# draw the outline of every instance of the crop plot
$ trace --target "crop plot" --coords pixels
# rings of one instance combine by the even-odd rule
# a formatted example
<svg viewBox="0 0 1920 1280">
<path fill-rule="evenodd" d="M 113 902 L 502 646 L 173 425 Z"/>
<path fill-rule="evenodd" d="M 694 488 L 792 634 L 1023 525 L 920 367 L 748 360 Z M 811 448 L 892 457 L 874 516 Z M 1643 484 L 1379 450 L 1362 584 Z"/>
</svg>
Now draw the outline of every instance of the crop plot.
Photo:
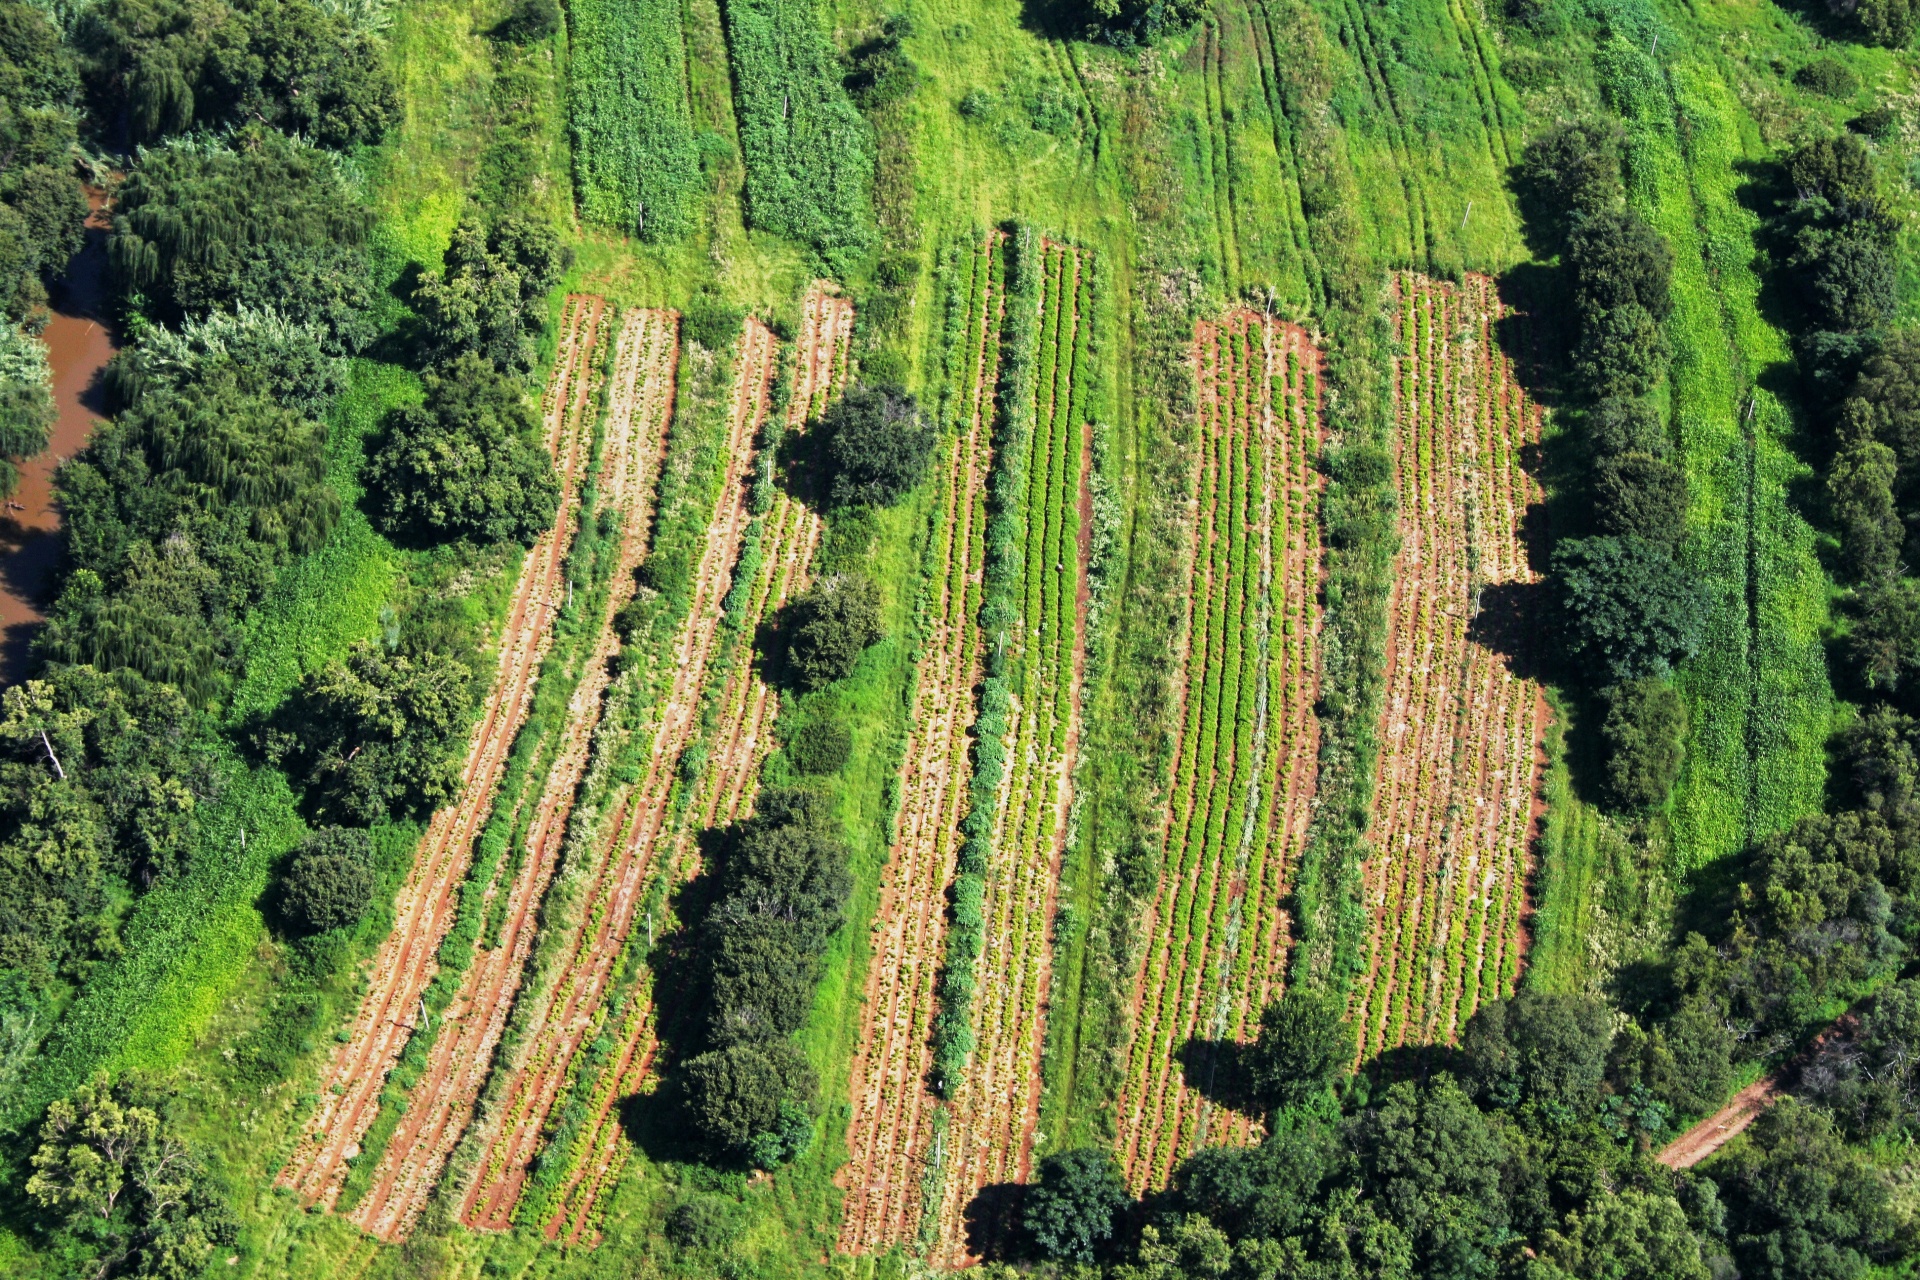
<svg viewBox="0 0 1920 1280">
<path fill-rule="evenodd" d="M 669 879 L 678 882 L 697 872 L 696 832 L 746 817 L 763 763 L 775 746 L 772 729 L 779 695 L 760 678 L 750 641 L 759 625 L 808 582 L 810 564 L 822 531 L 821 520 L 811 509 L 782 490 L 774 490 L 765 514 L 747 536 L 752 555 L 743 555 L 732 593 L 732 628 L 709 672 L 709 698 L 701 719 L 712 726 L 705 766 L 687 789 L 686 802 L 654 840 L 667 860 Z M 623 1008 L 610 1008 L 601 1033 L 616 1046 L 593 1073 L 581 1072 L 574 1088 L 588 1118 L 566 1148 L 541 1157 L 570 1170 L 550 1205 L 537 1207 L 547 1237 L 577 1245 L 596 1231 L 598 1194 L 617 1179 L 627 1158 L 617 1103 L 645 1085 L 658 1047 L 651 973 L 645 973 Z M 798 431 L 843 389 L 847 378 L 854 313 L 851 301 L 818 282 L 806 296 L 784 426 Z"/>
<path fill-rule="evenodd" d="M 748 320 L 739 339 L 733 396 L 729 411 L 722 482 L 691 588 L 691 604 L 673 644 L 673 671 L 652 730 L 652 741 L 641 776 L 617 802 L 602 828 L 600 856 L 577 923 L 562 945 L 567 957 L 555 988 L 541 993 L 516 1055 L 498 1067 L 509 1075 L 498 1116 L 490 1121 L 479 1168 L 462 1200 L 461 1218 L 470 1227 L 507 1229 L 554 1108 L 570 1081 L 579 1049 L 602 1027 L 605 995 L 655 865 L 657 842 L 682 753 L 697 730 L 701 696 L 718 638 L 723 606 L 751 519 L 744 482 L 756 434 L 767 412 L 777 346 L 771 332 L 756 321 Z"/>
<path fill-rule="evenodd" d="M 1542 769 L 1547 710 L 1539 685 L 1514 673 L 1509 658 L 1529 638 L 1513 634 L 1514 589 L 1535 580 L 1521 535 L 1524 512 L 1542 496 L 1522 463 L 1539 435 L 1542 416 L 1517 385 L 1492 333 L 1502 311 L 1491 280 L 1473 275 L 1459 287 L 1404 273 L 1395 279 L 1396 325 L 1403 353 L 1395 362 L 1396 470 L 1402 540 L 1390 606 L 1385 717 L 1366 890 L 1373 923 L 1369 969 L 1354 1010 L 1364 1056 L 1403 1044 L 1451 1040 L 1482 1000 L 1510 995 L 1520 970 L 1525 883 Z"/>
<path fill-rule="evenodd" d="M 976 963 L 971 1018 L 973 1054 L 952 1096 L 950 1121 L 925 1182 L 938 1187 L 933 1262 L 952 1266 L 968 1257 L 963 1228 L 967 1206 L 985 1186 L 1029 1179 L 1039 1110 L 1040 1064 L 1051 970 L 1051 929 L 1060 861 L 1065 845 L 1078 740 L 1091 516 L 1090 467 L 1091 429 L 1085 405 L 1091 281 L 1087 256 L 1071 246 L 1042 241 L 1026 271 L 1039 271 L 1039 335 L 1031 402 L 1019 408 L 1013 427 L 996 435 L 996 464 L 1004 473 L 995 495 L 1009 504 L 1019 557 L 1013 592 L 1014 623 L 1008 631 L 1005 763 L 981 903 L 983 945 Z"/>
<path fill-rule="evenodd" d="M 1279 992 L 1289 936 L 1281 899 L 1306 837 L 1320 742 L 1316 717 L 1321 559 L 1316 462 L 1321 442 L 1319 354 L 1301 328 L 1243 310 L 1197 327 L 1194 350 L 1200 440 L 1192 494 L 1191 585 L 1184 660 L 1179 681 L 1180 729 L 1169 796 L 1160 888 L 1142 936 L 1148 940 L 1136 988 L 1137 1010 L 1120 1109 L 1119 1154 L 1134 1190 L 1163 1185 L 1175 1162 L 1201 1145 L 1258 1140 L 1254 1121 L 1208 1103 L 1203 1084 L 1218 1074 L 1224 1044 L 1252 1039 L 1265 1001 Z"/>
<path fill-rule="evenodd" d="M 528 962 L 537 930 L 537 910 L 551 882 L 604 702 L 618 639 L 612 620 L 630 593 L 634 569 L 646 553 L 654 495 L 671 420 L 678 349 L 678 316 L 669 310 L 628 310 L 619 329 L 605 420 L 599 487 L 603 508 L 617 513 L 621 549 L 611 580 L 614 584 L 567 715 L 562 741 L 537 802 L 519 871 L 506 889 L 504 924 L 496 947 L 480 949 L 445 1017 L 445 1024 L 369 1190 L 350 1214 L 355 1224 L 386 1240 L 400 1239 L 412 1228 L 469 1124 Z"/>
<path fill-rule="evenodd" d="M 369 969 L 369 988 L 346 1040 L 335 1052 L 323 1083 L 320 1101 L 299 1144 L 275 1181 L 310 1201 L 333 1205 L 344 1175 L 378 1109 L 381 1090 L 416 1025 L 426 989 L 437 970 L 437 952 L 451 925 L 476 838 L 487 821 L 509 749 L 527 714 L 540 667 L 564 593 L 561 579 L 577 522 L 580 485 L 590 449 L 596 352 L 606 308 L 601 297 L 571 294 L 564 305 L 560 341 L 543 405 L 546 443 L 556 456 L 562 483 L 562 499 L 554 528 L 541 536 L 525 558 L 500 638 L 496 676 L 470 742 L 459 801 L 435 813 L 395 905 L 395 925 Z"/>
<path fill-rule="evenodd" d="M 944 462 L 933 528 L 940 574 L 928 603 L 917 697 L 901 781 L 901 803 L 872 938 L 859 1053 L 853 1068 L 849 1160 L 841 1175 L 847 1197 L 838 1246 L 844 1251 L 870 1250 L 909 1237 L 922 1195 L 918 1176 L 934 1134 L 936 1100 L 925 1084 L 934 1062 L 930 1043 L 937 967 L 946 931 L 945 892 L 955 873 L 957 829 L 967 806 L 970 763 L 967 750 L 981 665 L 979 614 L 985 557 L 986 490 L 1005 305 L 1004 233 L 993 232 L 978 245 L 967 266 L 965 334 L 956 381 L 961 393 Z"/>
</svg>

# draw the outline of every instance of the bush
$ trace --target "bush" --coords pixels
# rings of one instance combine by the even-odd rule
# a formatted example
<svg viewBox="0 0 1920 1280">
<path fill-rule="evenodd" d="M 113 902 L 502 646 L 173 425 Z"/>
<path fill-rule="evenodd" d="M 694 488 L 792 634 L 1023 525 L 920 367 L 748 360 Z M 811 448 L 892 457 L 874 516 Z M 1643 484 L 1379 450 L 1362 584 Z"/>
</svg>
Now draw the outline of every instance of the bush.
<svg viewBox="0 0 1920 1280">
<path fill-rule="evenodd" d="M 1027 1194 L 1022 1223 L 1042 1256 L 1053 1261 L 1089 1264 L 1113 1236 L 1115 1216 L 1131 1201 L 1110 1153 L 1104 1149 L 1082 1148 L 1054 1154 L 1042 1161 L 1038 1178 Z"/>
<path fill-rule="evenodd" d="M 1858 75 L 1843 62 L 1830 56 L 1821 56 L 1803 65 L 1793 76 L 1794 83 L 1804 89 L 1830 98 L 1841 99 L 1851 98 L 1859 91 L 1860 83 Z"/>
<path fill-rule="evenodd" d="M 719 1252 L 738 1239 L 744 1227 L 738 1204 L 725 1197 L 708 1193 L 696 1193 L 674 1207 L 667 1216 L 666 1235 L 676 1246 L 691 1250 Z"/>
<path fill-rule="evenodd" d="M 682 336 L 713 352 L 724 352 L 739 337 L 745 317 L 744 310 L 731 305 L 714 293 L 702 291 L 691 299 L 682 318 Z"/>
<path fill-rule="evenodd" d="M 470 214 L 456 228 L 443 258 L 443 276 L 422 278 L 414 291 L 413 304 L 426 326 L 426 359 L 445 364 L 468 352 L 481 355 L 504 373 L 526 373 L 535 366 L 535 338 L 542 324 L 540 309 L 545 295 L 557 284 L 571 258 L 554 230 L 543 222 L 516 216 L 503 217 L 488 228 Z"/>
<path fill-rule="evenodd" d="M 389 416 L 385 442 L 371 461 L 367 476 L 380 525 L 391 534 L 433 539 L 467 538 L 484 543 L 517 541 L 527 546 L 552 525 L 559 500 L 559 483 L 551 457 L 538 437 L 539 424 L 522 385 L 474 352 L 464 352 L 439 371 L 426 374 L 426 403 L 394 410 Z"/>
<path fill-rule="evenodd" d="M 803 776 L 827 776 L 839 773 L 851 757 L 854 738 L 849 727 L 840 720 L 821 717 L 808 720 L 785 746 L 789 763 L 795 772 Z"/>
<path fill-rule="evenodd" d="M 786 640 L 786 664 L 796 683 L 804 690 L 816 690 L 849 675 L 865 650 L 883 637 L 879 588 L 864 575 L 840 574 L 819 581 L 785 607 L 780 628 Z"/>
<path fill-rule="evenodd" d="M 326 827 L 312 834 L 291 857 L 281 876 L 281 909 L 291 924 L 304 934 L 351 926 L 359 920 L 370 903 L 374 886 L 371 841 L 365 829 Z"/>
<path fill-rule="evenodd" d="M 1551 571 L 1559 597 L 1570 617 L 1565 644 L 1575 669 L 1608 684 L 1667 674 L 1672 665 L 1697 653 L 1708 607 L 1700 582 L 1681 569 L 1664 549 L 1633 536 L 1564 540 L 1554 549 Z"/>
<path fill-rule="evenodd" d="M 1687 723 L 1685 703 L 1676 690 L 1657 680 L 1637 680 L 1618 685 L 1607 692 L 1608 709 L 1601 733 L 1606 750 L 1606 775 L 1609 798 L 1613 806 L 1628 813 L 1663 808 L 1682 767 Z"/>
<path fill-rule="evenodd" d="M 494 38 L 518 45 L 527 45 L 548 39 L 558 33 L 563 21 L 563 15 L 557 0 L 517 0 L 509 12 L 490 32 Z"/>
<path fill-rule="evenodd" d="M 1601 459 L 1594 472 L 1594 516 L 1596 528 L 1605 535 L 1636 536 L 1676 554 L 1686 535 L 1685 522 L 1690 498 L 1685 471 L 1645 453 L 1628 452 Z"/>
<path fill-rule="evenodd" d="M 922 419 L 916 400 L 898 387 L 856 387 L 827 409 L 821 420 L 822 446 L 831 477 L 831 504 L 840 508 L 861 504 L 889 506 L 903 498 L 926 474 L 934 453 L 934 427 Z"/>
<path fill-rule="evenodd" d="M 919 70 L 903 49 L 904 41 L 914 34 L 912 19 L 903 13 L 885 18 L 880 35 L 855 48 L 849 58 L 850 69 L 844 82 L 855 103 L 864 111 L 875 111 L 910 96 L 918 84 Z"/>
</svg>

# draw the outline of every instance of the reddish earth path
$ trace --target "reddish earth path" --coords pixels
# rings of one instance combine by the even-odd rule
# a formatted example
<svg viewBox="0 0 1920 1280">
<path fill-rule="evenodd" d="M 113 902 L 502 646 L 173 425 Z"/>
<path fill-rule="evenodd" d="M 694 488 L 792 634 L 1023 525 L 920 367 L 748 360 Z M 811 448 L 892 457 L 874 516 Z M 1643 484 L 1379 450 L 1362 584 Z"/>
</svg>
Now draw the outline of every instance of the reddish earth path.
<svg viewBox="0 0 1920 1280">
<path fill-rule="evenodd" d="M 677 827 L 657 836 L 670 860 L 670 875 L 681 880 L 697 874 L 699 859 L 693 837 L 700 830 L 736 821 L 750 812 L 762 764 L 775 747 L 772 729 L 780 698 L 760 677 L 750 640 L 760 623 L 808 584 L 810 564 L 823 528 L 817 514 L 782 491 L 777 493 L 763 522 L 760 562 L 728 664 L 708 677 L 720 682 L 717 738 L 711 745 L 709 764 Z M 657 1051 L 654 995 L 648 973 L 613 1032 L 620 1047 L 587 1089 L 592 1116 L 569 1155 L 572 1173 L 544 1227 L 548 1237 L 576 1245 L 594 1234 L 599 1193 L 619 1177 L 629 1151 L 619 1120 L 618 1103 L 647 1084 Z M 815 283 L 805 299 L 786 417 L 787 431 L 798 431 L 843 389 L 849 373 L 853 304 L 824 281 Z"/>
<path fill-rule="evenodd" d="M 1450 1041 L 1481 1000 L 1509 994 L 1518 978 L 1522 915 L 1540 782 L 1545 705 L 1541 688 L 1515 674 L 1509 659 L 1528 638 L 1514 634 L 1512 588 L 1535 580 L 1522 536 L 1523 513 L 1542 496 L 1522 465 L 1525 448 L 1538 439 L 1541 413 L 1520 391 L 1493 334 L 1502 310 L 1491 280 L 1473 275 L 1460 287 L 1404 273 L 1394 281 L 1396 320 L 1405 354 L 1395 360 L 1396 469 L 1402 538 L 1390 607 L 1386 696 L 1373 829 L 1378 852 L 1366 868 L 1367 900 L 1374 916 L 1369 973 L 1354 1004 L 1362 1057 L 1404 1044 Z"/>
<path fill-rule="evenodd" d="M 848 1162 L 835 1178 L 846 1194 L 838 1249 L 863 1253 L 908 1238 L 918 1210 L 937 1100 L 927 1085 L 936 982 L 948 924 L 944 893 L 954 876 L 959 824 L 969 800 L 969 735 L 978 710 L 973 690 L 980 676 L 979 612 L 984 556 L 985 501 L 1005 299 L 998 261 L 1005 235 L 994 231 L 975 254 L 963 399 L 950 453 L 946 461 L 935 522 L 940 578 L 932 585 L 911 735 L 903 762 L 897 835 L 883 874 L 881 901 L 873 923 L 859 1053 L 852 1067 Z"/>
<path fill-rule="evenodd" d="M 395 904 L 395 925 L 368 971 L 370 985 L 346 1041 L 337 1048 L 324 1082 L 321 1103 L 275 1182 L 330 1207 L 338 1195 L 346 1167 L 377 1112 L 380 1093 L 415 1025 L 425 991 L 437 969 L 436 953 L 453 921 L 458 885 L 464 880 L 474 842 L 487 819 L 508 750 L 527 714 L 542 655 L 550 642 L 552 622 L 564 597 L 563 570 L 576 522 L 579 484 L 589 455 L 593 358 L 606 305 L 599 296 L 571 295 L 564 308 L 559 345 L 544 406 L 546 442 L 559 464 L 562 494 L 557 524 L 537 541 L 525 558 L 500 638 L 496 679 L 470 742 L 459 802 L 435 814 Z"/>
<path fill-rule="evenodd" d="M 1189 1070 L 1207 1070 L 1204 1060 L 1181 1061 L 1183 1045 L 1252 1038 L 1265 1001 L 1279 990 L 1289 928 L 1282 904 L 1289 874 L 1306 839 L 1320 738 L 1312 708 L 1318 693 L 1318 600 L 1323 568 L 1318 535 L 1319 355 L 1304 330 L 1244 309 L 1196 327 L 1194 360 L 1199 397 L 1199 454 L 1193 476 L 1193 575 L 1187 640 L 1176 691 L 1180 727 L 1168 793 L 1162 879 L 1144 937 L 1126 1079 L 1119 1105 L 1119 1156 L 1135 1191 L 1163 1185 L 1176 1161 L 1201 1145 L 1258 1140 L 1252 1118 L 1216 1107 L 1185 1082 Z"/>
<path fill-rule="evenodd" d="M 503 1065 L 510 1078 L 473 1184 L 464 1198 L 461 1218 L 471 1227 L 502 1230 L 510 1226 L 522 1186 L 543 1143 L 543 1132 L 581 1043 L 600 1026 L 607 983 L 634 924 L 641 891 L 656 862 L 656 842 L 682 752 L 697 730 L 700 701 L 720 630 L 721 611 L 750 519 L 744 480 L 753 457 L 753 439 L 767 411 L 776 344 L 771 333 L 756 320 L 748 320 L 739 340 L 723 480 L 693 586 L 691 605 L 674 644 L 675 670 L 659 712 L 645 774 L 613 808 L 602 863 L 566 945 L 571 956 L 554 991 L 543 993 L 512 1060 Z"/>
<path fill-rule="evenodd" d="M 445 1017 L 446 1021 L 368 1192 L 350 1214 L 355 1224 L 390 1242 L 405 1237 L 428 1202 L 450 1156 L 466 1132 L 537 935 L 537 910 L 552 879 L 603 706 L 618 640 L 612 618 L 631 596 L 636 566 L 644 557 L 651 528 L 653 498 L 671 424 L 678 350 L 678 315 L 671 311 L 632 309 L 625 313 L 615 348 L 598 484 L 602 509 L 618 513 L 621 548 L 595 642 L 571 702 L 561 744 L 534 812 L 519 873 L 507 889 L 506 919 L 496 948 L 480 949 Z"/>
<path fill-rule="evenodd" d="M 1657 1162 L 1674 1169 L 1686 1169 L 1706 1159 L 1745 1129 L 1765 1110 L 1784 1095 L 1777 1077 L 1768 1076 L 1741 1090 L 1716 1114 L 1698 1123 L 1658 1153 Z"/>
</svg>

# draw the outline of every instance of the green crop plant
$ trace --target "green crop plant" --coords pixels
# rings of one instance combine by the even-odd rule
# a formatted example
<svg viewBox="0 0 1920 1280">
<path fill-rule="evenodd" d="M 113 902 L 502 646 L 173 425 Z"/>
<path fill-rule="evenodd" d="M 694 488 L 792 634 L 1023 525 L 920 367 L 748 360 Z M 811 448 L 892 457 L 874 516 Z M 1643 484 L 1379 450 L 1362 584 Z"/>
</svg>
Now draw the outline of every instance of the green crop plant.
<svg viewBox="0 0 1920 1280">
<path fill-rule="evenodd" d="M 582 217 L 651 240 L 668 240 L 683 234 L 691 227 L 701 187 L 699 158 L 688 101 L 681 5 L 671 0 L 573 0 L 567 7 L 570 26 L 568 101 L 577 197 Z"/>
</svg>

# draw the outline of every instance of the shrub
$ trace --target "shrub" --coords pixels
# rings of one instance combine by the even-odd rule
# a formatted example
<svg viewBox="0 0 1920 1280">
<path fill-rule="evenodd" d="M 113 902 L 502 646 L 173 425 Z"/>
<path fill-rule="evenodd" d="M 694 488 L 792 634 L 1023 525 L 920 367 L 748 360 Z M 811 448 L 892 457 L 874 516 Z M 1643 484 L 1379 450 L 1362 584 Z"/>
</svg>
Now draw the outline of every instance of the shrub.
<svg viewBox="0 0 1920 1280">
<path fill-rule="evenodd" d="M 675 1245 L 687 1249 L 714 1252 L 724 1249 L 738 1239 L 744 1227 L 738 1205 L 726 1197 L 708 1193 L 696 1193 L 674 1207 L 667 1216 L 666 1234 Z"/>
<path fill-rule="evenodd" d="M 1088 1264 L 1094 1262 L 1097 1252 L 1112 1238 L 1115 1217 L 1131 1200 L 1110 1153 L 1103 1149 L 1081 1148 L 1055 1154 L 1042 1161 L 1038 1178 L 1028 1193 L 1022 1221 L 1040 1254 L 1053 1261 Z"/>
<path fill-rule="evenodd" d="M 788 761 L 796 773 L 805 776 L 827 776 L 839 773 L 851 757 L 854 738 L 849 727 L 840 720 L 821 717 L 808 720 L 785 746 Z"/>
<path fill-rule="evenodd" d="M 473 352 L 465 352 L 440 371 L 426 374 L 426 403 L 395 410 L 389 417 L 385 442 L 371 462 L 367 476 L 381 526 L 391 533 L 434 539 L 467 538 L 480 542 L 518 541 L 529 546 L 553 521 L 560 494 L 553 461 L 538 437 L 538 423 L 522 385 Z"/>
<path fill-rule="evenodd" d="M 1657 680 L 1637 680 L 1618 685 L 1607 692 L 1608 709 L 1601 733 L 1606 750 L 1606 781 L 1611 804 L 1628 813 L 1664 807 L 1684 760 L 1684 741 L 1687 724 L 1685 703 L 1676 690 Z"/>
<path fill-rule="evenodd" d="M 564 17 L 557 0 L 517 0 L 507 14 L 490 32 L 493 37 L 516 45 L 526 45 L 545 40 L 558 33 Z"/>
<path fill-rule="evenodd" d="M 1564 540 L 1554 549 L 1551 574 L 1570 621 L 1565 643 L 1576 669 L 1610 684 L 1663 674 L 1698 650 L 1708 608 L 1701 583 L 1681 569 L 1664 549 L 1633 536 Z"/>
<path fill-rule="evenodd" d="M 934 428 L 922 418 L 916 400 L 898 387 L 856 387 L 828 408 L 821 421 L 822 446 L 831 476 L 831 501 L 836 508 L 864 504 L 887 506 L 901 500 L 926 474 L 934 452 Z"/>
<path fill-rule="evenodd" d="M 291 857 L 281 876 L 282 910 L 291 924 L 303 933 L 316 933 L 352 925 L 359 920 L 370 903 L 374 886 L 371 842 L 365 830 L 329 826 L 312 834 Z"/>
<path fill-rule="evenodd" d="M 1821 56 L 1803 65 L 1793 76 L 1794 83 L 1804 89 L 1830 98 L 1841 99 L 1851 98 L 1859 91 L 1860 83 L 1858 75 L 1843 62 L 1830 56 Z"/>
<path fill-rule="evenodd" d="M 903 13 L 886 17 L 879 35 L 854 49 L 849 58 L 850 69 L 844 82 L 854 101 L 863 111 L 875 111 L 909 97 L 918 84 L 919 70 L 904 50 L 904 41 L 914 34 L 912 19 Z"/>
<path fill-rule="evenodd" d="M 713 352 L 723 352 L 738 338 L 745 316 L 744 310 L 730 304 L 714 293 L 702 291 L 691 299 L 682 318 L 682 336 Z"/>
<path fill-rule="evenodd" d="M 817 690 L 850 674 L 862 653 L 883 636 L 879 588 L 862 574 L 840 574 L 822 580 L 785 606 L 781 627 L 786 643 L 786 664 L 797 684 L 804 690 Z"/>
<path fill-rule="evenodd" d="M 1920 26 L 1920 11 L 1911 0 L 1827 0 L 1829 11 L 1838 17 L 1851 20 L 1855 28 L 1867 43 L 1893 49 L 1905 49 L 1911 42 L 1916 26 Z"/>
</svg>

